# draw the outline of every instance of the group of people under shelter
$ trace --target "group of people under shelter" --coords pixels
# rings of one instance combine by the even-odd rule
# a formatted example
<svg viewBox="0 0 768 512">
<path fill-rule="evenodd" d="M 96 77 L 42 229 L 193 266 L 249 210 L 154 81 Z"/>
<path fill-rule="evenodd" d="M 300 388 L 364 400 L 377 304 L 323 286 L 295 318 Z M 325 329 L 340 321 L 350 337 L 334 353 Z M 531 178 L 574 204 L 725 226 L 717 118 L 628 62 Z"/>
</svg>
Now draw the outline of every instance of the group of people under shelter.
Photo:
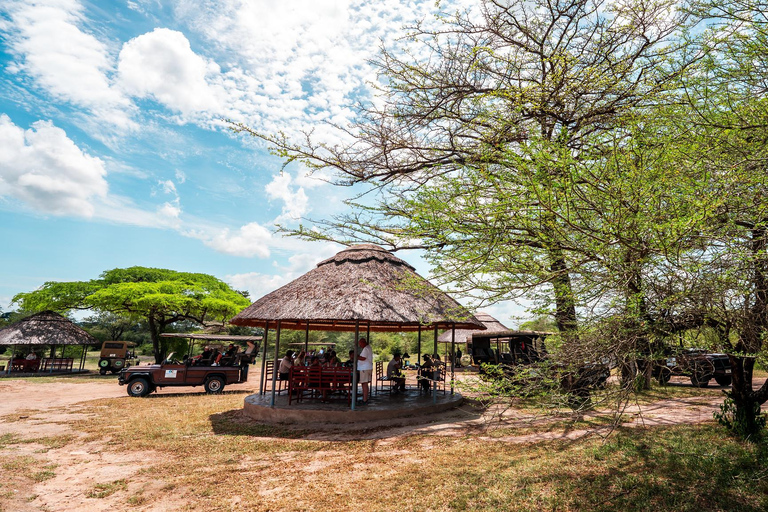
<svg viewBox="0 0 768 512">
<path fill-rule="evenodd" d="M 337 355 L 336 351 L 330 349 L 319 353 L 314 353 L 308 356 L 304 350 L 296 353 L 292 350 L 288 350 L 280 362 L 278 369 L 278 376 L 280 380 L 288 380 L 290 376 L 290 371 L 293 366 L 321 367 L 328 368 L 341 367 L 354 368 L 355 350 L 349 350 L 349 361 L 342 362 Z M 362 388 L 362 404 L 368 403 L 370 396 L 370 386 L 373 370 L 373 352 L 365 337 L 361 337 L 358 341 L 360 351 L 357 357 L 358 380 Z"/>
<path fill-rule="evenodd" d="M 339 358 L 335 350 L 330 350 L 317 352 L 308 355 L 303 349 L 297 353 L 292 350 L 287 350 L 278 367 L 278 379 L 283 380 L 289 380 L 291 368 L 295 366 L 303 366 L 328 368 L 341 367 L 354 368 L 355 350 L 349 350 L 349 359 L 343 363 Z M 357 357 L 358 380 L 362 388 L 362 404 L 368 404 L 370 397 L 370 386 L 372 381 L 374 356 L 370 345 L 365 337 L 361 337 L 357 342 L 360 349 Z M 438 378 L 443 364 L 438 354 L 431 355 L 423 354 L 423 362 L 418 368 L 418 381 L 421 389 L 428 392 L 431 388 L 431 383 Z M 406 376 L 403 370 L 403 361 L 400 353 L 396 351 L 387 366 L 386 378 L 393 382 L 392 392 L 397 394 L 406 392 Z"/>
</svg>

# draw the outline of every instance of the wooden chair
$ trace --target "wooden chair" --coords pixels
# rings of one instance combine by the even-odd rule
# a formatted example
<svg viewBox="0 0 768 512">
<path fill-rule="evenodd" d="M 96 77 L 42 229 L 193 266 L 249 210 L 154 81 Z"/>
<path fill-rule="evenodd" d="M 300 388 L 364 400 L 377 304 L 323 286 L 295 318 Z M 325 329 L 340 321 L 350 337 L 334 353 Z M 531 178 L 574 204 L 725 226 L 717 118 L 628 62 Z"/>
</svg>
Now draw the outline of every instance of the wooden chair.
<svg viewBox="0 0 768 512">
<path fill-rule="evenodd" d="M 271 391 L 272 376 L 274 372 L 275 364 L 274 360 L 269 360 L 265 362 L 265 385 L 263 389 Z M 278 374 L 278 376 L 275 383 L 276 387 L 276 394 L 280 394 L 281 390 L 287 390 L 290 379 L 288 380 L 284 380 L 280 379 Z M 269 390 L 268 388 L 267 384 L 269 385 Z"/>
<path fill-rule="evenodd" d="M 305 367 L 297 367 L 295 366 L 291 368 L 289 376 L 288 384 L 289 406 L 293 400 L 300 401 L 309 390 L 309 368 Z"/>
<path fill-rule="evenodd" d="M 382 390 L 388 385 L 390 394 L 392 393 L 392 389 L 394 381 L 390 379 L 386 374 L 384 370 L 382 361 L 378 361 L 375 365 L 375 385 L 374 390 L 377 395 L 378 393 L 380 385 Z"/>
</svg>

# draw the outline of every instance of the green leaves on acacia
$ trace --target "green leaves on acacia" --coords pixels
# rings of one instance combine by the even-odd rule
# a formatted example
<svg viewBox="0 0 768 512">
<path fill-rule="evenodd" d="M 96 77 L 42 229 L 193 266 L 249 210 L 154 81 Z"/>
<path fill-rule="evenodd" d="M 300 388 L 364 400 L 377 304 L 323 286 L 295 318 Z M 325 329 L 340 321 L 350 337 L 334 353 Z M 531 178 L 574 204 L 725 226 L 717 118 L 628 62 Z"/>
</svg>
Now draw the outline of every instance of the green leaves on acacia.
<svg viewBox="0 0 768 512">
<path fill-rule="evenodd" d="M 201 324 L 212 321 L 223 322 L 251 304 L 248 299 L 225 283 L 210 275 L 136 266 L 124 269 L 114 269 L 103 272 L 98 279 L 81 282 L 47 282 L 37 291 L 17 294 L 12 300 L 24 309 L 39 311 L 49 309 L 59 311 L 78 309 L 91 309 L 146 320 L 149 326 L 155 350 L 155 358 L 159 363 L 165 355 L 167 344 L 159 336 L 168 325 L 181 320 L 189 320 Z"/>
</svg>

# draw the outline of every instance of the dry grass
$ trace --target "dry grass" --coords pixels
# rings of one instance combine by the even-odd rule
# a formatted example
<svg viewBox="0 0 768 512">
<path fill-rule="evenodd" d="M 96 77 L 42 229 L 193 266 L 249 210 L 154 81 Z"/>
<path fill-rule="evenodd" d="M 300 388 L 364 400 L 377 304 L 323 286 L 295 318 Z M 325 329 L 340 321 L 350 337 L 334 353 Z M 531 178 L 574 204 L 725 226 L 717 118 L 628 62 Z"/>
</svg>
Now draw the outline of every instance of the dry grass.
<svg viewBox="0 0 768 512">
<path fill-rule="evenodd" d="M 448 437 L 415 435 L 383 440 L 311 441 L 300 439 L 307 431 L 248 423 L 236 411 L 243 405 L 241 392 L 215 396 L 201 395 L 155 396 L 141 400 L 115 399 L 95 401 L 86 411 L 92 416 L 73 425 L 88 437 L 80 442 L 102 441 L 117 460 L 123 446 L 154 452 L 155 458 L 142 470 L 126 481 L 108 482 L 93 489 L 94 495 L 117 496 L 126 508 L 146 506 L 171 491 L 179 510 L 355 510 L 381 511 L 510 510 L 764 510 L 768 505 L 768 477 L 759 472 L 768 450 L 765 445 L 743 445 L 728 438 L 714 425 L 648 430 L 619 430 L 606 442 L 593 437 L 575 442 L 558 441 L 519 445 L 490 440 L 500 435 L 522 435 L 524 431 L 498 431 L 481 440 L 469 435 Z M 126 487 L 140 481 L 159 481 L 164 491 L 127 494 Z M 598 417 L 553 428 L 594 428 L 602 425 L 608 420 Z M 120 411 L 113 416 L 104 411 Z"/>
<path fill-rule="evenodd" d="M 578 510 L 672 510 L 693 511 L 724 510 L 755 511 L 768 509 L 768 474 L 765 469 L 768 443 L 743 444 L 730 438 L 714 424 L 648 429 L 618 429 L 606 440 L 590 435 L 575 441 L 562 440 L 531 443 L 506 442 L 503 438 L 546 432 L 599 429 L 611 422 L 610 415 L 596 415 L 572 420 L 562 419 L 528 427 L 499 429 L 448 436 L 415 434 L 380 439 L 352 438 L 347 431 L 342 440 L 308 441 L 310 430 L 257 424 L 239 414 L 245 393 L 231 392 L 215 396 L 200 394 L 161 394 L 142 399 L 118 398 L 92 401 L 78 408 L 70 426 L 74 433 L 33 439 L 44 448 L 33 456 L 13 457 L 12 452 L 32 440 L 15 435 L 0 435 L 0 507 L 13 488 L 28 488 L 55 475 L 58 469 L 46 462 L 47 450 L 66 452 L 82 445 L 98 446 L 104 460 L 115 465 L 132 453 L 141 453 L 141 469 L 91 483 L 84 492 L 88 500 L 100 500 L 126 511 L 169 507 L 168 496 L 173 495 L 173 510 L 227 511 L 232 510 L 276 511 L 313 510 L 419 511 Z M 680 386 L 654 389 L 641 398 L 650 402 L 668 398 L 702 396 L 702 390 Z M 704 391 L 704 396 L 721 392 L 713 389 Z"/>
</svg>

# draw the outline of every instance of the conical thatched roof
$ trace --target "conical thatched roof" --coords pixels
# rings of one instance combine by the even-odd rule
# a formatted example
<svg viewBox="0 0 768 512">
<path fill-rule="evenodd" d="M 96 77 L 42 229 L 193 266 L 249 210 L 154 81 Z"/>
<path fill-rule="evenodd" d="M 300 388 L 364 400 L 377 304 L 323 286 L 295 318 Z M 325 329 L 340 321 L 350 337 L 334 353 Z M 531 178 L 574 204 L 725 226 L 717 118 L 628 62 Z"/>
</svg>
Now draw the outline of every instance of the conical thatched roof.
<svg viewBox="0 0 768 512">
<path fill-rule="evenodd" d="M 46 311 L 29 316 L 0 330 L 0 345 L 75 345 L 98 344 L 98 340 L 63 316 L 52 311 Z"/>
<path fill-rule="evenodd" d="M 506 331 L 509 329 L 489 314 L 484 312 L 479 312 L 474 315 L 485 327 L 487 332 L 496 331 Z M 464 343 L 471 339 L 472 334 L 482 331 L 478 329 L 457 329 L 455 332 L 455 343 Z M 439 335 L 438 342 L 445 343 L 450 343 L 452 334 L 450 330 L 448 330 Z"/>
<path fill-rule="evenodd" d="M 234 325 L 263 326 L 269 320 L 272 328 L 279 319 L 282 328 L 305 329 L 308 321 L 312 330 L 354 331 L 356 321 L 360 321 L 360 329 L 366 329 L 368 321 L 372 331 L 412 331 L 421 326 L 437 324 L 446 327 L 455 323 L 456 328 L 483 329 L 482 324 L 457 302 L 416 273 L 413 267 L 384 249 L 371 243 L 351 247 L 318 264 L 316 268 L 256 301 L 230 321 Z"/>
</svg>

